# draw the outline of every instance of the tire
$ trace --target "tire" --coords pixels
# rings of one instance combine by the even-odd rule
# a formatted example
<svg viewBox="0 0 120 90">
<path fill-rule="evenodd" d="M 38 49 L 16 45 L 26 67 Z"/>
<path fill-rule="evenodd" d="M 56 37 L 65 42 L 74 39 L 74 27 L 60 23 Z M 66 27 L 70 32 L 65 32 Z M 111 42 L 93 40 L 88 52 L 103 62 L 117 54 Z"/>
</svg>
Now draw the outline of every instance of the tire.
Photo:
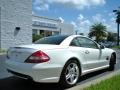
<svg viewBox="0 0 120 90">
<path fill-rule="evenodd" d="M 114 55 L 115 54 L 112 54 L 110 60 L 109 67 L 109 71 L 114 71 L 115 67 L 115 63 L 116 59 Z"/>
<path fill-rule="evenodd" d="M 74 86 L 77 82 L 80 76 L 80 66 L 76 60 L 71 60 L 69 61 L 68 61 L 65 65 L 61 74 L 60 81 L 59 83 L 64 87 L 68 88 Z"/>
</svg>

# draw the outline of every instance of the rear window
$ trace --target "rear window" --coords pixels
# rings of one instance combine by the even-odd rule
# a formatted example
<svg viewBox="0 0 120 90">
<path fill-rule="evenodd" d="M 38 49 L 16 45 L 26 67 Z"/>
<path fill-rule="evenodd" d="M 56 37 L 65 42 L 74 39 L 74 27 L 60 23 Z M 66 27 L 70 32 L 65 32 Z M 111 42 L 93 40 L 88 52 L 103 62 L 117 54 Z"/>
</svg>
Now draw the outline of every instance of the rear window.
<svg viewBox="0 0 120 90">
<path fill-rule="evenodd" d="M 53 36 L 45 37 L 34 42 L 36 44 L 50 44 L 59 45 L 64 39 L 68 37 L 67 35 L 56 35 L 58 36 Z"/>
</svg>

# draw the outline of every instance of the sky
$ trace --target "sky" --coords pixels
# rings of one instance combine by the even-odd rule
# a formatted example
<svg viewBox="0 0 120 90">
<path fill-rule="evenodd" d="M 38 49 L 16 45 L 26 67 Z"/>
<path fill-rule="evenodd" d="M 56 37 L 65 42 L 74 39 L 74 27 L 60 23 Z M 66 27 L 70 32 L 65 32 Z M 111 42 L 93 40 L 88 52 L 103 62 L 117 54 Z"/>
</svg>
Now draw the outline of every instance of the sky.
<svg viewBox="0 0 120 90">
<path fill-rule="evenodd" d="M 107 31 L 108 31 L 116 33 L 117 31 L 116 27 L 117 27 L 115 20 L 116 15 L 113 12 L 114 9 L 118 9 L 118 8 L 120 5 L 120 0 L 32 0 L 32 14 L 34 15 L 47 17 L 56 19 L 60 19 L 63 22 L 72 24 L 74 26 L 74 30 L 79 32 L 80 33 L 88 34 L 90 29 L 90 26 L 94 24 L 95 23 L 102 23 L 107 27 Z"/>
</svg>

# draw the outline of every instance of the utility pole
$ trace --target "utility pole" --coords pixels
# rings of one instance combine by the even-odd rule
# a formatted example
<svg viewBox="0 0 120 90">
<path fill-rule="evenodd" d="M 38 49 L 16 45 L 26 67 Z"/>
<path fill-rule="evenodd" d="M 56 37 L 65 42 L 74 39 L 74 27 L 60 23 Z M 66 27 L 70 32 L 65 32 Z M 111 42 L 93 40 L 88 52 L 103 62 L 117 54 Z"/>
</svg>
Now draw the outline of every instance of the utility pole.
<svg viewBox="0 0 120 90">
<path fill-rule="evenodd" d="M 78 30 L 76 30 L 75 33 L 76 36 L 78 34 Z"/>
<path fill-rule="evenodd" d="M 117 27 L 117 46 L 119 46 L 119 30 L 120 18 L 120 6 L 117 10 L 113 10 L 113 11 L 116 15 L 116 19 Z"/>
<path fill-rule="evenodd" d="M 1 6 L 0 9 L 0 49 L 1 47 L 1 39 L 2 41 L 1 36 Z"/>
<path fill-rule="evenodd" d="M 60 36 L 61 34 L 61 29 L 60 27 L 59 34 Z"/>
</svg>

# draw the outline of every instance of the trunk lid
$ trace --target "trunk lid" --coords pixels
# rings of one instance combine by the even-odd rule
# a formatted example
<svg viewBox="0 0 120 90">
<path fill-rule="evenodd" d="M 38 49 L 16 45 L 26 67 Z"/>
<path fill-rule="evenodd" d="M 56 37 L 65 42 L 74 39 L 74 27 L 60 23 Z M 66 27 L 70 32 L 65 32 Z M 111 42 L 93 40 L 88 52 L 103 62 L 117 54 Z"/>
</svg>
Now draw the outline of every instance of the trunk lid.
<svg viewBox="0 0 120 90">
<path fill-rule="evenodd" d="M 23 45 L 15 47 L 10 48 L 7 53 L 7 58 L 10 60 L 23 63 L 27 58 L 35 52 L 40 50 L 44 52 L 46 50 L 58 49 L 63 48 L 61 46 L 57 45 L 44 45 L 36 44 L 32 44 L 30 45 Z"/>
<path fill-rule="evenodd" d="M 32 44 L 28 45 L 22 45 L 17 47 L 19 47 L 23 48 L 21 47 L 25 48 L 29 48 L 41 50 L 46 50 L 55 49 L 59 49 L 63 48 L 63 46 L 57 45 L 44 44 Z"/>
</svg>

